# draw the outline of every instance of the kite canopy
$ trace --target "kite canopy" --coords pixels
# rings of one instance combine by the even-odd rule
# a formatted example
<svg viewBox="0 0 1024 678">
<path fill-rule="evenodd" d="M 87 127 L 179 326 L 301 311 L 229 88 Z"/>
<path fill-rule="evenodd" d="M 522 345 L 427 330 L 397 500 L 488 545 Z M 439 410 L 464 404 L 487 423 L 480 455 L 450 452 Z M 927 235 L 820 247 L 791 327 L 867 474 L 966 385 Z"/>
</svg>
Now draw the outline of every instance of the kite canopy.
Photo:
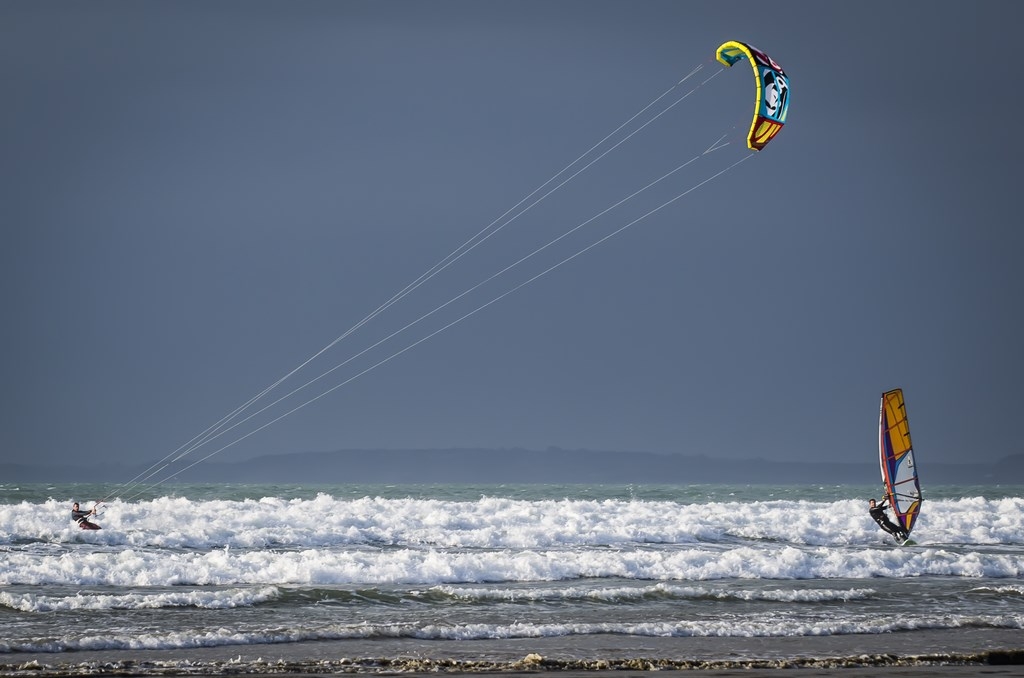
<svg viewBox="0 0 1024 678">
<path fill-rule="evenodd" d="M 728 68 L 746 57 L 753 68 L 756 87 L 756 97 L 753 120 L 747 138 L 748 148 L 760 151 L 781 129 L 785 122 L 789 103 L 789 80 L 782 68 L 765 53 L 747 44 L 736 41 L 727 41 L 719 47 L 716 54 L 717 60 Z"/>
</svg>

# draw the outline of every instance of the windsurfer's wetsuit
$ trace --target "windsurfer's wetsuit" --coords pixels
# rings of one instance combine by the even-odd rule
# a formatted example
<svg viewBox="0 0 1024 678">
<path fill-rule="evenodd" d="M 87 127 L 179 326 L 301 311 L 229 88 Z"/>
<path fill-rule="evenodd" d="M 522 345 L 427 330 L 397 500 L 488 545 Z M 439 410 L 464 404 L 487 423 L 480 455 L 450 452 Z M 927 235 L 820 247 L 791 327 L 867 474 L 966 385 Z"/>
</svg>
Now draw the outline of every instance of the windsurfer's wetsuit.
<svg viewBox="0 0 1024 678">
<path fill-rule="evenodd" d="M 887 506 L 887 500 L 883 500 L 882 502 L 869 510 L 870 515 L 883 530 L 900 540 L 906 540 L 909 536 L 902 528 L 890 521 L 886 513 Z"/>
</svg>

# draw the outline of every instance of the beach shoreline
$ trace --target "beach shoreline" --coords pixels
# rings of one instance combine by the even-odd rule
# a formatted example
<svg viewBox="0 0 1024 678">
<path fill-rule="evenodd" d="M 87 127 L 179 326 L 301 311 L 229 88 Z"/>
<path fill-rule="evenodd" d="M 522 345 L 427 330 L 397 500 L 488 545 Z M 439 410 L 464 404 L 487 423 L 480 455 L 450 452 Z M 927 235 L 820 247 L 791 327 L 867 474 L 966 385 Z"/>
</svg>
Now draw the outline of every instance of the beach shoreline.
<svg viewBox="0 0 1024 678">
<path fill-rule="evenodd" d="M 447 673 L 465 675 L 557 674 L 564 677 L 613 673 L 617 676 L 664 671 L 697 671 L 708 676 L 760 675 L 799 670 L 799 676 L 843 675 L 853 678 L 876 676 L 974 675 L 1024 677 L 1024 635 L 1018 630 L 988 629 L 962 629 L 889 634 L 776 638 L 679 638 L 616 636 L 444 642 L 409 639 L 369 640 L 330 640 L 275 644 L 163 650 L 105 650 L 56 653 L 15 653 L 0 655 L 0 676 L 50 676 L 297 675 L 352 673 L 387 675 L 407 675 Z"/>
</svg>

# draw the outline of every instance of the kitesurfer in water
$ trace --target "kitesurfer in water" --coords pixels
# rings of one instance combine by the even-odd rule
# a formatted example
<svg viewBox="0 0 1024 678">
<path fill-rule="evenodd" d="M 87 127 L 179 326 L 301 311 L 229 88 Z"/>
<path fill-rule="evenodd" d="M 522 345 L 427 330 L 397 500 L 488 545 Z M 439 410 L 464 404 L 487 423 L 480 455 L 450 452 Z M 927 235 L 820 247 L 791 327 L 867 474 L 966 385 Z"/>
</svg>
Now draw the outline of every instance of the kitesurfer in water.
<svg viewBox="0 0 1024 678">
<path fill-rule="evenodd" d="M 896 538 L 900 541 L 905 541 L 910 537 L 902 528 L 892 522 L 886 513 L 887 505 L 887 500 L 883 500 L 881 504 L 876 504 L 876 500 L 872 498 L 869 502 L 869 512 L 871 516 L 882 529 Z"/>
<path fill-rule="evenodd" d="M 77 522 L 82 529 L 100 529 L 100 526 L 87 520 L 88 517 L 96 513 L 96 507 L 89 511 L 80 510 L 79 503 L 74 501 L 71 513 L 72 515 L 72 519 Z"/>
</svg>

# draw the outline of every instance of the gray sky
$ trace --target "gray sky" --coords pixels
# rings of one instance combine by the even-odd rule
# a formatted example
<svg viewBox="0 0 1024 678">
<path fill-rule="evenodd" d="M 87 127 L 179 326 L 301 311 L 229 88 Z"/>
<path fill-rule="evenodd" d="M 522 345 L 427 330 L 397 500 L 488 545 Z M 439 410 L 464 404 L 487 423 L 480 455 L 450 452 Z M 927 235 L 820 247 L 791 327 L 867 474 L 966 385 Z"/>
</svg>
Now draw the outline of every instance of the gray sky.
<svg viewBox="0 0 1024 678">
<path fill-rule="evenodd" d="M 993 460 L 1024 451 L 1017 432 L 1024 399 L 1019 120 L 1023 110 L 1017 50 L 1006 30 L 1024 23 L 1020 2 L 815 2 L 387 1 L 368 2 L 0 2 L 0 220 L 4 236 L 0 267 L 4 304 L 0 456 L 10 462 L 153 460 L 174 450 L 340 335 L 700 65 L 706 68 L 665 100 L 717 71 L 713 50 L 729 38 L 749 42 L 772 55 L 792 78 L 788 125 L 765 151 L 540 279 L 218 455 L 224 461 L 273 452 L 362 448 L 455 447 L 596 448 L 795 460 L 811 455 L 847 461 L 875 455 L 878 397 L 884 389 L 903 386 L 919 461 Z M 733 142 L 313 386 L 296 404 L 393 354 L 746 156 L 740 145 L 753 106 L 753 79 L 746 63 L 723 72 L 612 153 L 287 382 L 296 386 L 332 367 L 700 153 L 725 132 Z M 251 427 L 227 434 L 201 455 L 235 439 Z"/>
</svg>

